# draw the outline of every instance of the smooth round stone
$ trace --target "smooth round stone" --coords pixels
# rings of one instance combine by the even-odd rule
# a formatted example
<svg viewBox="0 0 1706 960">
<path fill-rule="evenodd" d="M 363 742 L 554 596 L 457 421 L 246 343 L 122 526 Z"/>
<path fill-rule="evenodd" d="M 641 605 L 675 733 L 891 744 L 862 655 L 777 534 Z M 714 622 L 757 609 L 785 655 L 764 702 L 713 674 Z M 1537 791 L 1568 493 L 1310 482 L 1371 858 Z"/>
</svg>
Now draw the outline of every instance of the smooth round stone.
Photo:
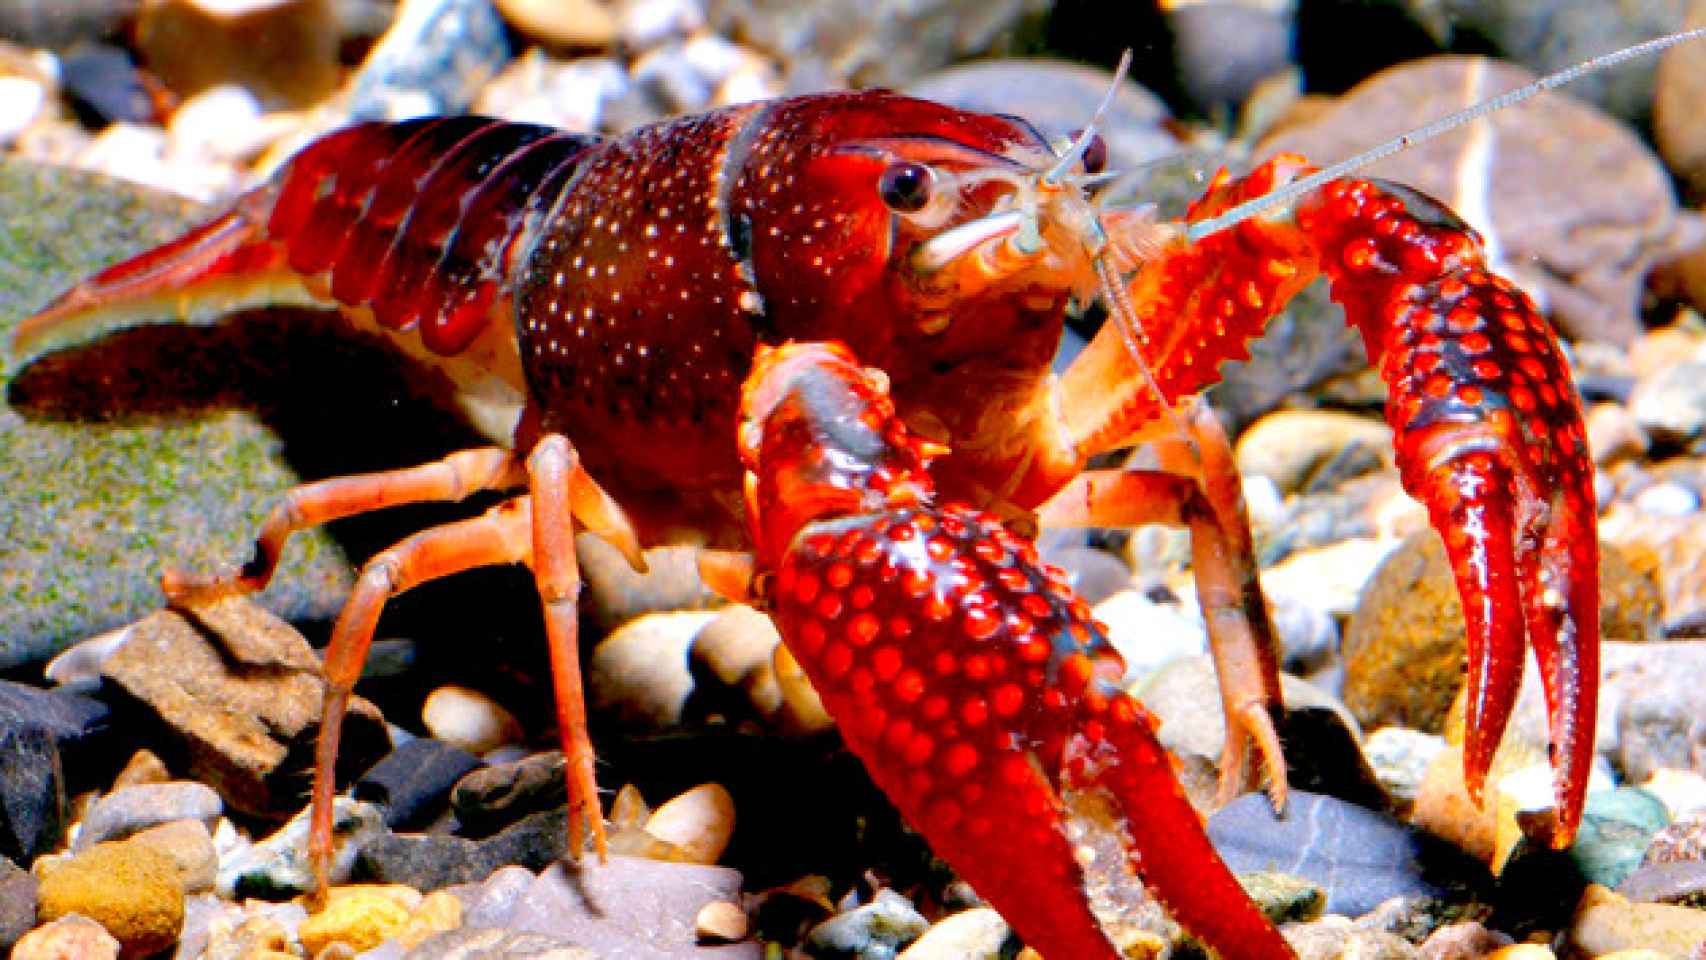
<svg viewBox="0 0 1706 960">
<path fill-rule="evenodd" d="M 78 914 L 72 914 L 48 922 L 24 935 L 15 945 L 10 955 L 14 960 L 118 960 L 121 945 L 99 922 Z"/>
<path fill-rule="evenodd" d="M 482 692 L 457 685 L 446 685 L 434 690 L 427 698 L 422 708 L 422 722 L 433 737 L 473 754 L 477 755 L 520 740 L 524 734 L 521 725 L 510 711 Z"/>
<path fill-rule="evenodd" d="M 1364 754 L 1382 787 L 1396 800 L 1406 804 L 1413 803 L 1418 795 L 1430 764 L 1447 745 L 1444 737 L 1407 728 L 1387 726 L 1374 731 L 1367 737 L 1363 746 Z"/>
<path fill-rule="evenodd" d="M 1156 603 L 1134 590 L 1124 590 L 1097 604 L 1092 611 L 1095 618 L 1107 627 L 1109 641 L 1125 659 L 1128 679 L 1145 678 L 1170 663 L 1205 653 L 1208 649 L 1206 632 L 1200 623 L 1173 607 Z"/>
<path fill-rule="evenodd" d="M 1011 927 L 994 909 L 979 907 L 953 914 L 932 925 L 928 931 L 899 954 L 897 960 L 997 960 L 1004 956 L 1003 949 L 1012 936 Z"/>
<path fill-rule="evenodd" d="M 735 824 L 735 809 L 733 799 L 726 788 L 717 783 L 706 783 L 693 788 L 673 798 L 654 811 L 644 825 L 645 832 L 674 846 L 685 862 L 710 865 L 718 861 L 732 836 Z"/>
<path fill-rule="evenodd" d="M 737 903 L 719 900 L 706 904 L 695 917 L 695 930 L 700 940 L 730 943 L 745 939 L 749 929 L 749 919 L 744 909 Z"/>
<path fill-rule="evenodd" d="M 609 5 L 593 0 L 496 0 L 497 9 L 511 25 L 520 32 L 541 41 L 559 46 L 579 48 L 607 46 L 617 36 L 617 21 Z"/>
<path fill-rule="evenodd" d="M 1648 486 L 1635 496 L 1633 503 L 1636 508 L 1644 513 L 1662 516 L 1680 517 L 1694 513 L 1700 506 L 1700 497 L 1696 491 L 1680 483 L 1665 481 Z"/>
</svg>

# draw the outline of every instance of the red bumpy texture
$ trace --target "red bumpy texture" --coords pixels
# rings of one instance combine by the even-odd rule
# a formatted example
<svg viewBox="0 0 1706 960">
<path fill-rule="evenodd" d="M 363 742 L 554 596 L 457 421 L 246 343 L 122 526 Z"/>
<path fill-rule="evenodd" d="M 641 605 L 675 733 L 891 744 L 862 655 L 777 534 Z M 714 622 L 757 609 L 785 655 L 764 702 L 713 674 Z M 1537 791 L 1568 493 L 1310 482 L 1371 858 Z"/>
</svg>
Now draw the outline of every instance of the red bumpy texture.
<svg viewBox="0 0 1706 960">
<path fill-rule="evenodd" d="M 1142 705 L 1114 685 L 1124 666 L 1061 572 L 1040 562 L 1033 545 L 1010 534 L 994 516 L 965 505 L 934 506 L 918 446 L 844 351 L 822 345 L 788 346 L 775 353 L 816 351 L 812 366 L 778 364 L 762 353 L 747 393 L 785 397 L 758 417 L 763 439 L 747 438 L 755 538 L 775 567 L 769 595 L 780 630 L 851 747 L 896 806 L 942 856 L 1048 958 L 1118 957 L 1089 909 L 1077 838 L 1098 825 L 1070 813 L 1084 794 L 1108 813 L 1132 866 L 1187 929 L 1227 957 L 1281 958 L 1292 954 L 1214 852 Z"/>
<path fill-rule="evenodd" d="M 1525 295 L 1487 268 L 1477 235 L 1447 210 L 1419 193 L 1385 182 L 1340 179 L 1305 197 L 1287 223 L 1255 218 L 1202 240 L 1152 284 L 1164 294 L 1148 301 L 1150 310 L 1171 312 L 1198 343 L 1160 361 L 1158 375 L 1167 384 L 1229 354 L 1244 330 L 1318 272 L 1324 273 L 1389 388 L 1388 413 L 1405 490 L 1427 506 L 1446 547 L 1465 609 L 1468 639 L 1466 781 L 1477 798 L 1516 697 L 1526 645 L 1535 650 L 1547 696 L 1559 813 L 1548 838 L 1558 847 L 1568 845 L 1579 823 L 1593 752 L 1598 672 L 1598 548 L 1592 466 L 1578 403 L 1556 336 Z M 1238 182 L 1220 177 L 1189 217 L 1199 220 L 1311 171 L 1301 158 L 1282 155 Z"/>
</svg>

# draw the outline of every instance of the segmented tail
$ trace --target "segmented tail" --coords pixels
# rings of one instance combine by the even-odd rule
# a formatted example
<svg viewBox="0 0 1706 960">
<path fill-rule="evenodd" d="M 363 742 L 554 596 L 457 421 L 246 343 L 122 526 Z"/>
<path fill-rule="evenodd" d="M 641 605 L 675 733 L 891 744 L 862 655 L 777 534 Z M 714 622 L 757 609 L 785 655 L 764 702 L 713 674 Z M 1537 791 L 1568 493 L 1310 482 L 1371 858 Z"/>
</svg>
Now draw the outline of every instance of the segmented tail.
<svg viewBox="0 0 1706 960">
<path fill-rule="evenodd" d="M 75 286 L 19 325 L 11 347 L 13 369 L 20 369 L 41 356 L 129 328 L 160 323 L 208 324 L 233 311 L 266 305 L 323 305 L 285 265 L 283 248 L 265 239 L 266 207 L 270 206 L 269 190 L 263 188 L 244 197 L 230 211 L 176 239 L 109 268 Z"/>
</svg>

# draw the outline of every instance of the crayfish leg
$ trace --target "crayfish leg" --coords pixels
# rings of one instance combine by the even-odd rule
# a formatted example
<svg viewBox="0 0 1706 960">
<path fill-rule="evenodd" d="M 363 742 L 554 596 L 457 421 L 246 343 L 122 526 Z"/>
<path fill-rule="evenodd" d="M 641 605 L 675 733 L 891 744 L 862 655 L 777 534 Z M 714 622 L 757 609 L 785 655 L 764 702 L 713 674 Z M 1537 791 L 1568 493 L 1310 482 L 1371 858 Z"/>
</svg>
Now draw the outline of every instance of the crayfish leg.
<svg viewBox="0 0 1706 960">
<path fill-rule="evenodd" d="M 1283 706 L 1277 659 L 1278 643 L 1259 580 L 1248 517 L 1229 441 L 1210 407 L 1190 400 L 1176 409 L 1181 435 L 1161 431 L 1144 443 L 1161 465 L 1159 470 L 1086 470 L 1038 511 L 1043 526 L 1132 527 L 1147 523 L 1161 523 L 1190 530 L 1193 574 L 1221 689 L 1227 736 L 1220 762 L 1219 804 L 1228 802 L 1248 787 L 1257 760 L 1266 771 L 1269 796 L 1276 810 L 1284 810 L 1288 788 L 1287 769 L 1275 721 Z"/>
<path fill-rule="evenodd" d="M 272 578 L 288 538 L 296 532 L 342 518 L 406 504 L 459 501 L 478 491 L 510 489 L 519 486 L 524 476 L 513 452 L 495 446 L 458 451 L 431 463 L 396 470 L 332 478 L 291 488 L 270 510 L 257 535 L 253 557 L 233 576 L 197 577 L 169 568 L 162 573 L 162 589 L 172 604 L 191 605 L 232 593 L 255 593 L 265 588 Z"/>
<path fill-rule="evenodd" d="M 334 774 L 342 723 L 352 691 L 365 663 L 380 612 L 389 599 L 424 582 L 481 566 L 523 562 L 531 560 L 531 506 L 527 497 L 516 497 L 497 505 L 480 516 L 426 530 L 410 536 L 370 559 L 362 568 L 355 587 L 334 626 L 323 664 L 327 687 L 316 749 L 308 854 L 315 878 L 311 898 L 322 902 L 327 886 L 332 845 Z"/>
</svg>

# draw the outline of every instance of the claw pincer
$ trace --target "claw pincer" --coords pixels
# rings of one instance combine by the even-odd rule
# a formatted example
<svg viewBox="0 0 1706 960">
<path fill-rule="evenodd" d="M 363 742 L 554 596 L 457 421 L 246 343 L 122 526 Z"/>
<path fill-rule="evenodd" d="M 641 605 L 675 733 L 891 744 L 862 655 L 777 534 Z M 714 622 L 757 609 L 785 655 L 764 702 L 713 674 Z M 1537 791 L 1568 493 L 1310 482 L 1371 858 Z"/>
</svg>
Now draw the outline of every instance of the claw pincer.
<svg viewBox="0 0 1706 960">
<path fill-rule="evenodd" d="M 1088 907 L 1076 831 L 1098 827 L 1073 816 L 1075 796 L 1092 795 L 1120 835 L 1131 864 L 1188 929 L 1226 956 L 1285 957 L 1292 954 L 1217 857 L 1155 736 L 1153 718 L 1115 683 L 1124 666 L 1060 571 L 1040 563 L 1033 545 L 1010 534 L 992 515 L 963 505 L 936 505 L 925 463 L 943 450 L 911 435 L 895 415 L 884 386 L 837 344 L 791 345 L 761 352 L 742 401 L 741 449 L 748 473 L 746 494 L 761 568 L 774 575 L 765 593 L 783 635 L 873 778 L 940 854 L 1047 957 L 1117 957 Z"/>
<path fill-rule="evenodd" d="M 1477 799 L 1515 701 L 1527 646 L 1536 651 L 1548 703 L 1558 810 L 1547 839 L 1557 847 L 1568 845 L 1579 823 L 1593 752 L 1598 666 L 1598 550 L 1592 466 L 1578 401 L 1556 335 L 1523 293 L 1488 269 L 1478 236 L 1441 205 L 1410 189 L 1371 180 L 1342 179 L 1305 194 L 1287 217 L 1255 217 L 1198 240 L 1188 253 L 1164 260 L 1141 282 L 1160 292 L 1146 302 L 1147 316 L 1183 317 L 1189 329 L 1210 330 L 1209 349 L 1231 352 L 1214 341 L 1239 337 L 1244 315 L 1271 311 L 1316 274 L 1325 274 L 1389 389 L 1387 411 L 1405 490 L 1427 506 L 1445 544 L 1465 611 L 1468 639 L 1466 784 Z M 1196 222 L 1310 173 L 1302 158 L 1281 155 L 1237 182 L 1221 175 L 1189 215 Z M 1182 275 L 1192 277 L 1193 300 L 1168 295 Z"/>
</svg>

